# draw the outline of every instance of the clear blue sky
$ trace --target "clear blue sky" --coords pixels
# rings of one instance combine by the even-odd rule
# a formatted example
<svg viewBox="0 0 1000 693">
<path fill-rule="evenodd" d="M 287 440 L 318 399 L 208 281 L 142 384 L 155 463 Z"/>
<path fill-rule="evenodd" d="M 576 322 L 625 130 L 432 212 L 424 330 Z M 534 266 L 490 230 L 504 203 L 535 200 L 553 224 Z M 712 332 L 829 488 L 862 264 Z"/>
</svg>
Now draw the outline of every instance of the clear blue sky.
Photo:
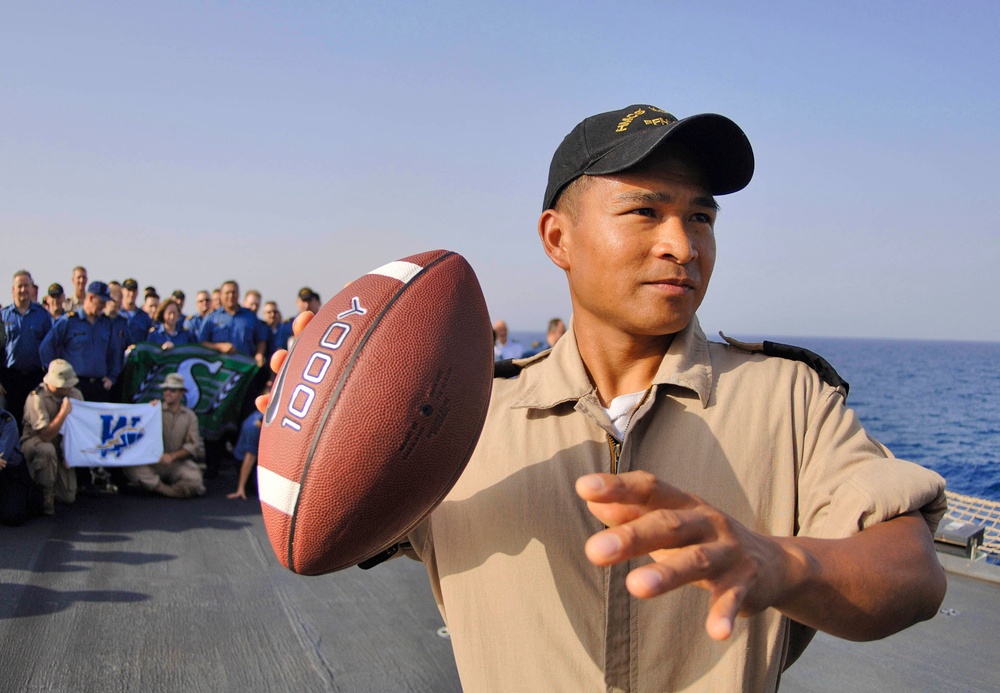
<svg viewBox="0 0 1000 693">
<path fill-rule="evenodd" d="M 348 280 L 390 260 L 438 246 L 462 252 L 478 271 L 493 317 L 507 319 L 513 330 L 541 330 L 549 317 L 569 314 L 565 278 L 543 255 L 535 231 L 551 152 L 577 121 L 593 113 L 647 101 L 681 117 L 699 112 L 721 112 L 743 126 L 755 148 L 758 172 L 747 190 L 720 199 L 718 268 L 700 317 L 705 328 L 734 334 L 1000 340 L 1000 200 L 996 162 L 1000 161 L 1000 5 L 987 2 L 552 3 L 386 2 L 204 3 L 20 3 L 0 7 L 0 276 L 26 266 L 43 288 L 55 280 L 68 286 L 71 267 L 84 263 L 94 279 L 135 277 L 165 292 L 209 288 L 232 276 L 294 313 L 293 294 L 307 283 L 328 299 Z"/>
</svg>

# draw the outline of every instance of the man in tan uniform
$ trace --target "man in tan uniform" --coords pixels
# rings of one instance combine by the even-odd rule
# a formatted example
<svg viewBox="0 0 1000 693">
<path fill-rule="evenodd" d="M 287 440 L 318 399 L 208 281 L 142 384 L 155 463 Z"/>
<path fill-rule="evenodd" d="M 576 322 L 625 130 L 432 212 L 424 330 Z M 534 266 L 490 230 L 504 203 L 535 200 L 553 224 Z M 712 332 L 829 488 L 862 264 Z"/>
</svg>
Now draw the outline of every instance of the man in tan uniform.
<svg viewBox="0 0 1000 693">
<path fill-rule="evenodd" d="M 137 483 L 149 491 L 176 498 L 186 498 L 205 494 L 202 471 L 194 461 L 204 459 L 204 444 L 200 434 L 197 417 L 193 411 L 182 403 L 186 389 L 183 378 L 179 373 L 168 374 L 160 387 L 163 394 L 162 411 L 164 453 L 155 464 L 126 467 L 125 472 L 130 481 Z"/>
<path fill-rule="evenodd" d="M 847 387 L 835 373 L 793 348 L 707 341 L 695 314 L 707 290 L 715 259 L 716 195 L 736 192 L 750 183 L 754 156 L 743 130 L 721 115 L 699 115 L 680 120 L 653 106 L 637 105 L 585 119 L 565 138 L 553 157 L 538 232 L 546 255 L 567 276 L 574 313 L 568 331 L 551 350 L 513 363 L 519 377 L 495 380 L 485 427 L 467 468 L 442 504 L 408 536 L 401 548 L 423 561 L 448 628 L 464 689 L 478 691 L 770 691 L 817 629 L 854 641 L 883 637 L 934 615 L 944 596 L 945 577 L 933 549 L 931 529 L 944 513 L 943 479 L 927 469 L 898 459 L 869 437 L 846 404 Z"/>
<path fill-rule="evenodd" d="M 54 501 L 74 503 L 77 491 L 76 472 L 65 465 L 62 450 L 62 426 L 72 409 L 71 399 L 84 400 L 81 392 L 75 388 L 78 378 L 71 364 L 63 359 L 55 359 L 50 362 L 42 384 L 29 394 L 25 404 L 21 445 L 33 479 L 43 491 L 43 512 L 48 515 L 54 515 Z"/>
</svg>

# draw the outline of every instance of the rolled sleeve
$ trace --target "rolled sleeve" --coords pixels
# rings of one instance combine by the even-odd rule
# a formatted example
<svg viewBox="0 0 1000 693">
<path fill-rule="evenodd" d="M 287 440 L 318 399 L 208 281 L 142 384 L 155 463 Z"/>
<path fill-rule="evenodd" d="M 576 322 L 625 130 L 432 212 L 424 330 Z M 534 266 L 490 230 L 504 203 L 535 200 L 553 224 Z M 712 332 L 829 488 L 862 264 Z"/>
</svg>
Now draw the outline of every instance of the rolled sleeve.
<svg viewBox="0 0 1000 693">
<path fill-rule="evenodd" d="M 831 389 L 809 412 L 810 432 L 803 443 L 805 453 L 800 471 L 799 534 L 820 538 L 844 538 L 876 524 L 910 512 L 920 511 L 933 531 L 946 511 L 945 482 L 940 475 L 919 465 L 895 458 L 889 450 L 868 436 L 852 410 L 846 407 L 842 393 Z"/>
</svg>

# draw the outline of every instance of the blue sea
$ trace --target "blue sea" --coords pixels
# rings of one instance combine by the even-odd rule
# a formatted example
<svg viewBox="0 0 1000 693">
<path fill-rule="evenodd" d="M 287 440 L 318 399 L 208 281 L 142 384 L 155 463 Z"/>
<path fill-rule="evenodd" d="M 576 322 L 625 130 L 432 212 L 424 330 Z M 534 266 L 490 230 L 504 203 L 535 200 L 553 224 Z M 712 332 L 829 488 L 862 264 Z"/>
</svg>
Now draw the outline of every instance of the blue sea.
<svg viewBox="0 0 1000 693">
<path fill-rule="evenodd" d="M 802 337 L 768 338 L 773 341 L 805 347 L 825 357 L 850 384 L 848 403 L 856 412 L 870 434 L 889 448 L 898 457 L 916 462 L 941 474 L 952 492 L 1000 501 L 1000 343 L 879 340 Z M 513 338 L 526 344 L 545 338 L 541 333 L 512 333 Z M 757 338 L 744 335 L 732 335 L 748 342 Z"/>
</svg>

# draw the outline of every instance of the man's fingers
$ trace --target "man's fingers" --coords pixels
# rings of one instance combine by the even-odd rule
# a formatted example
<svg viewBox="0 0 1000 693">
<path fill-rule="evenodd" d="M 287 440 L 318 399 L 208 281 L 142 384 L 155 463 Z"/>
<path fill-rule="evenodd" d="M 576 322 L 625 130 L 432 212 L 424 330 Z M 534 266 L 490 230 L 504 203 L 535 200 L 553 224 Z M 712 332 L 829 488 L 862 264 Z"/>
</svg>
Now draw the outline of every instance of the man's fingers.
<svg viewBox="0 0 1000 693">
<path fill-rule="evenodd" d="M 681 548 L 657 551 L 652 555 L 654 562 L 639 567 L 630 572 L 626 579 L 626 587 L 633 596 L 644 599 L 656 597 L 684 585 L 697 583 L 701 586 L 722 574 L 730 565 L 731 561 L 726 549 L 718 543 L 709 543 L 686 546 Z"/>
<path fill-rule="evenodd" d="M 269 404 L 271 396 L 270 394 L 259 395 L 255 400 L 255 405 L 258 411 L 262 413 L 266 413 L 266 410 Z"/>
<path fill-rule="evenodd" d="M 273 354 L 270 361 L 270 368 L 274 373 L 278 373 L 287 357 L 288 351 L 284 349 L 278 349 Z"/>
<path fill-rule="evenodd" d="M 315 315 L 310 311 L 304 311 L 298 315 L 293 322 L 292 327 L 294 336 L 298 337 Z"/>
<path fill-rule="evenodd" d="M 707 634 L 714 640 L 721 641 L 728 639 L 732 633 L 736 617 L 741 609 L 745 595 L 745 590 L 735 588 L 723 589 L 719 594 L 713 594 L 712 600 L 705 626 Z"/>
<path fill-rule="evenodd" d="M 644 513 L 630 521 L 595 534 L 585 544 L 587 558 L 597 565 L 608 565 L 628 559 L 666 549 L 675 549 L 697 544 L 705 544 L 716 539 L 714 528 L 704 513 L 694 510 L 677 510 L 661 509 Z"/>
<path fill-rule="evenodd" d="M 619 503 L 640 505 L 649 508 L 660 508 L 664 507 L 677 508 L 692 506 L 697 502 L 696 498 L 667 483 L 660 481 L 653 475 L 643 470 L 618 474 L 589 474 L 579 478 L 576 483 L 576 491 L 580 497 L 588 501 L 600 503 Z"/>
</svg>

